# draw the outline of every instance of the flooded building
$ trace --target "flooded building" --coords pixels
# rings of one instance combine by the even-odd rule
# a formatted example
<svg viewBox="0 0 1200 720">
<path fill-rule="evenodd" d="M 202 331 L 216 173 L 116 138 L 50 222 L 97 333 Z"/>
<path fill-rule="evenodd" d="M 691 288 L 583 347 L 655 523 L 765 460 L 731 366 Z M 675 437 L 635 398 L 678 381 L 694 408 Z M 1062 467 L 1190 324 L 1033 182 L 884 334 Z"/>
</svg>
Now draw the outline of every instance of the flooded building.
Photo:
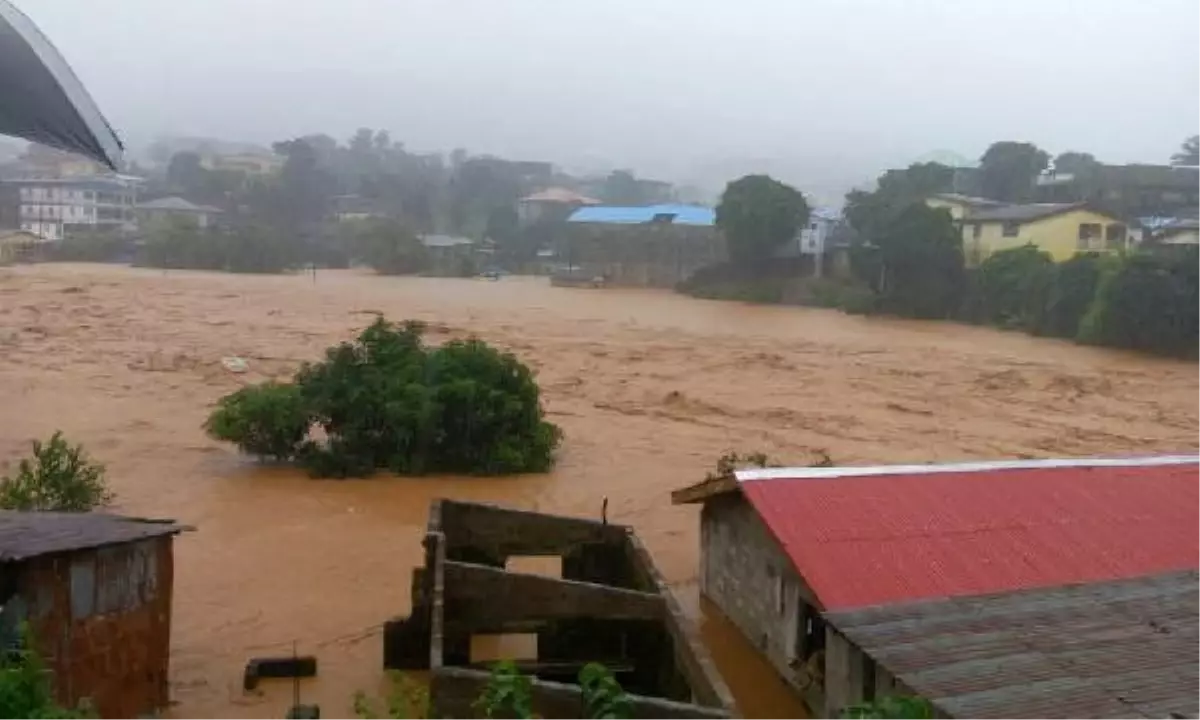
<svg viewBox="0 0 1200 720">
<path fill-rule="evenodd" d="M 71 708 L 86 698 L 102 717 L 135 717 L 154 713 L 168 705 L 174 535 L 189 528 L 167 521 L 153 521 L 93 513 L 19 512 L 1 511 L 0 516 L 0 632 L 5 647 L 17 646 L 22 628 L 27 626 L 30 640 L 54 675 L 54 687 L 60 703 Z"/>
<path fill-rule="evenodd" d="M 570 216 L 556 248 L 558 258 L 586 275 L 605 277 L 606 284 L 645 287 L 671 287 L 690 276 L 697 270 L 726 260 L 724 239 L 715 226 L 714 209 L 700 206 L 669 204 L 632 207 L 597 206 L 581 207 Z"/>
<path fill-rule="evenodd" d="M 1198 565 L 1198 457 L 1044 460 L 915 466 L 768 469 L 739 471 L 736 478 L 705 482 L 673 493 L 674 503 L 702 503 L 700 590 L 743 632 L 814 712 L 834 718 L 846 706 L 894 695 L 921 695 L 942 715 L 966 717 L 1077 716 L 1131 697 L 1153 710 L 1190 704 L 1190 716 L 1196 716 L 1196 572 Z M 1152 657 L 1173 678 L 1148 694 L 1121 657 Z M 1056 623 L 1031 651 L 1030 628 Z M 1096 608 L 1090 622 L 1080 619 L 1079 608 L 1090 602 Z M 1088 658 L 1106 658 L 1103 668 L 1085 666 Z M 1105 646 L 1115 641 L 1123 650 L 1105 655 Z M 1173 638 L 1152 637 L 1156 627 Z M 1192 650 L 1172 656 L 1187 641 Z"/>
<path fill-rule="evenodd" d="M 478 657 L 479 641 L 519 635 L 533 639 L 533 651 L 516 660 L 518 668 L 532 676 L 533 710 L 541 717 L 582 717 L 582 698 L 575 680 L 585 664 L 596 661 L 608 667 L 631 698 L 634 717 L 675 718 L 729 717 L 737 712 L 731 694 L 716 671 L 696 631 L 666 587 L 636 535 L 625 526 L 440 499 L 432 504 L 425 541 L 425 566 L 414 571 L 411 616 L 384 625 L 384 667 L 431 670 L 431 705 L 437 717 L 471 717 L 473 704 L 488 681 L 488 662 Z M 539 573 L 517 571 L 522 561 L 550 559 L 557 568 Z"/>
</svg>

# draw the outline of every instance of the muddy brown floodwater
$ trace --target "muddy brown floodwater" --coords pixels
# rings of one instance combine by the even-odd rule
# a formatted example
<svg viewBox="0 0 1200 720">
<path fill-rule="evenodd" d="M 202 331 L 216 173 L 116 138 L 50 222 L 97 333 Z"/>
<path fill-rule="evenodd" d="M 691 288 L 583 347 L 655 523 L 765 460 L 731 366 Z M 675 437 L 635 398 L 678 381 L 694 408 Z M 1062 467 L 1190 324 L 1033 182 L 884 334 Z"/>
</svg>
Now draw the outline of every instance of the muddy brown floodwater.
<svg viewBox="0 0 1200 720">
<path fill-rule="evenodd" d="M 610 519 L 635 526 L 669 581 L 699 617 L 709 646 L 747 716 L 788 715 L 799 711 L 767 667 L 729 625 L 697 600 L 698 514 L 694 507 L 671 507 L 669 491 L 695 481 L 728 449 L 760 450 L 798 464 L 824 449 L 839 463 L 944 461 L 948 460 L 1197 450 L 1197 366 L 960 325 L 847 317 L 836 312 L 700 301 L 665 292 L 552 288 L 544 279 L 471 280 L 384 278 L 347 270 L 309 276 L 244 276 L 81 265 L 41 265 L 0 270 L 0 463 L 25 454 L 29 440 L 60 428 L 108 465 L 120 512 L 176 518 L 199 528 L 177 541 L 172 680 L 175 715 L 281 717 L 291 699 L 289 683 L 265 683 L 261 694 L 242 693 L 240 672 L 247 657 L 298 650 L 319 656 L 321 677 L 302 686 L 304 701 L 321 703 L 327 716 L 345 715 L 355 689 L 374 691 L 382 684 L 380 623 L 407 610 L 411 567 L 420 561 L 420 536 L 430 500 L 444 495 L 595 518 L 607 496 Z M 550 475 L 497 479 L 449 477 L 316 482 L 292 470 L 263 468 L 205 437 L 200 427 L 215 399 L 249 381 L 282 376 L 363 327 L 376 312 L 428 321 L 433 342 L 472 333 L 513 352 L 537 369 L 548 414 L 566 433 L 558 467 Z M 231 354 L 248 360 L 250 373 L 233 376 L 219 362 Z"/>
</svg>

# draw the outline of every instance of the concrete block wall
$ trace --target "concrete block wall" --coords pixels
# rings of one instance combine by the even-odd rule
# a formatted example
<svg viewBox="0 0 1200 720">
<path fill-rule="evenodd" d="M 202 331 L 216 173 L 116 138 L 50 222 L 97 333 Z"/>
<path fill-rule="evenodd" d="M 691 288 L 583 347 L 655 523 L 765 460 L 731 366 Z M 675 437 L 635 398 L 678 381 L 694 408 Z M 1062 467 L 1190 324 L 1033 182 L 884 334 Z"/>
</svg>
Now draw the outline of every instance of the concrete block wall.
<svg viewBox="0 0 1200 720">
<path fill-rule="evenodd" d="M 782 677 L 800 692 L 807 689 L 791 665 L 795 655 L 799 605 L 801 600 L 813 603 L 812 595 L 760 518 L 747 501 L 738 494 L 733 493 L 711 498 L 704 505 L 701 515 L 701 539 L 702 551 L 700 579 L 701 592 L 717 606 L 744 635 L 771 663 Z"/>
</svg>

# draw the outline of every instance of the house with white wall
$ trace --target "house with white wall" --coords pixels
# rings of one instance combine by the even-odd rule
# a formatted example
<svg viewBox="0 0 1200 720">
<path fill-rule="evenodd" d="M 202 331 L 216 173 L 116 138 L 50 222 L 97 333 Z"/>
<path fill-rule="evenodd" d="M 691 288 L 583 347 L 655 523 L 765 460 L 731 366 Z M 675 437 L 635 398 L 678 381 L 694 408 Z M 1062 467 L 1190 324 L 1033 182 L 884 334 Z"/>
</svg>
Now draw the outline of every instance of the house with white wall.
<svg viewBox="0 0 1200 720">
<path fill-rule="evenodd" d="M 19 228 L 47 240 L 61 240 L 73 230 L 133 230 L 137 228 L 136 197 L 142 179 L 132 176 L 113 174 L 79 177 L 14 179 L 5 183 L 17 187 L 18 218 Z"/>
</svg>

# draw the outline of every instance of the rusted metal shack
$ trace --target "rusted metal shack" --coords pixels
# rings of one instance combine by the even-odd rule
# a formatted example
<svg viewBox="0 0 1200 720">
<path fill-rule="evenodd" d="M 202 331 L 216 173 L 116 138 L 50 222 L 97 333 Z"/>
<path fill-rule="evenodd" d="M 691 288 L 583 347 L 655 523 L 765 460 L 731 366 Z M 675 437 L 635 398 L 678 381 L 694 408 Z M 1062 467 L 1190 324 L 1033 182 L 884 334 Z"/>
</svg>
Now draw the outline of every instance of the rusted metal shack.
<svg viewBox="0 0 1200 720">
<path fill-rule="evenodd" d="M 582 703 L 574 678 L 587 661 L 608 665 L 632 699 L 635 717 L 674 718 L 731 717 L 737 710 L 696 631 L 666 587 L 636 535 L 626 526 L 440 499 L 432 504 L 425 540 L 425 565 L 413 572 L 411 616 L 385 624 L 383 665 L 390 669 L 430 669 L 431 701 L 437 717 L 472 717 L 472 705 L 489 678 L 485 664 L 471 662 L 471 636 L 523 633 L 537 635 L 537 658 L 517 664 L 533 676 L 534 711 L 543 717 L 582 717 Z M 561 578 L 507 570 L 509 559 L 530 556 L 561 558 Z"/>
<path fill-rule="evenodd" d="M 167 521 L 151 521 L 97 513 L 0 512 L 0 635 L 7 648 L 18 642 L 21 625 L 27 623 L 35 646 L 54 675 L 55 690 L 61 703 L 72 707 L 86 697 L 102 717 L 133 717 L 154 712 L 168 705 L 168 675 L 173 573 L 173 535 L 190 528 Z"/>
</svg>

